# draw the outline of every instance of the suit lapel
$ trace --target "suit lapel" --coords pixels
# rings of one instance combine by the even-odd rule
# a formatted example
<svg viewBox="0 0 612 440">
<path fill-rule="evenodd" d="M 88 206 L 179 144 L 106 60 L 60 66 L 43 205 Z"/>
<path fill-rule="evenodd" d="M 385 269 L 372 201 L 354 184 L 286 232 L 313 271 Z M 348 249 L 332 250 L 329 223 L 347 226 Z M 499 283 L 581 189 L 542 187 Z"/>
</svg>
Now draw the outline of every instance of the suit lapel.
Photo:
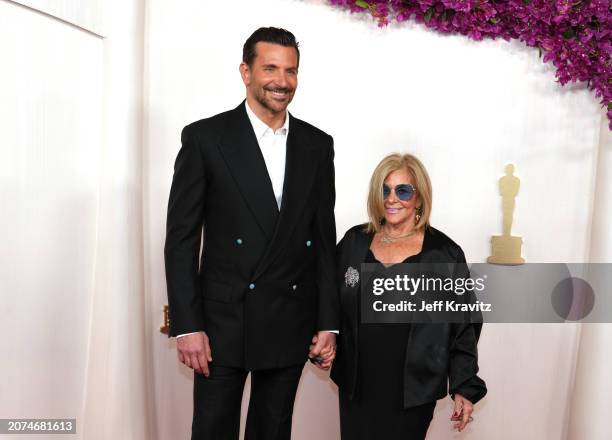
<svg viewBox="0 0 612 440">
<path fill-rule="evenodd" d="M 244 102 L 233 110 L 222 138 L 220 151 L 245 201 L 265 235 L 270 239 L 274 233 L 279 213 L 270 178 L 252 126 L 248 118 Z"/>
<path fill-rule="evenodd" d="M 312 147 L 308 143 L 308 138 L 297 120 L 290 115 L 290 119 L 287 143 L 287 149 L 281 209 L 274 233 L 266 251 L 255 272 L 254 278 L 259 277 L 278 255 L 291 235 L 294 226 L 301 221 L 301 216 L 316 176 L 316 156 Z"/>
</svg>

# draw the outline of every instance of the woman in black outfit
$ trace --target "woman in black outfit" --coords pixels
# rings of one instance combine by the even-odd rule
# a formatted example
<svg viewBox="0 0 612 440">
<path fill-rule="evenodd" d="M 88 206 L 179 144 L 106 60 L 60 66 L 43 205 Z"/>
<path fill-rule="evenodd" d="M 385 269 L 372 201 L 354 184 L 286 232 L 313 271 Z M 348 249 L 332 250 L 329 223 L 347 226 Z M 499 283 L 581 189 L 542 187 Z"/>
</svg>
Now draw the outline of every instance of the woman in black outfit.
<svg viewBox="0 0 612 440">
<path fill-rule="evenodd" d="M 371 177 L 368 204 L 369 224 L 352 227 L 338 245 L 338 276 L 341 296 L 342 322 L 337 351 L 331 374 L 339 389 L 342 440 L 424 440 L 437 401 L 450 393 L 455 403 L 451 420 L 460 432 L 472 418 L 473 405 L 486 394 L 485 382 L 478 377 L 477 344 L 482 324 L 362 324 L 360 316 L 360 299 L 361 283 L 359 272 L 362 263 L 375 263 L 378 272 L 392 271 L 389 266 L 399 263 L 465 263 L 465 257 L 460 247 L 444 234 L 430 226 L 428 222 L 432 206 L 432 191 L 429 177 L 422 163 L 415 156 L 394 154 L 382 159 Z"/>
</svg>

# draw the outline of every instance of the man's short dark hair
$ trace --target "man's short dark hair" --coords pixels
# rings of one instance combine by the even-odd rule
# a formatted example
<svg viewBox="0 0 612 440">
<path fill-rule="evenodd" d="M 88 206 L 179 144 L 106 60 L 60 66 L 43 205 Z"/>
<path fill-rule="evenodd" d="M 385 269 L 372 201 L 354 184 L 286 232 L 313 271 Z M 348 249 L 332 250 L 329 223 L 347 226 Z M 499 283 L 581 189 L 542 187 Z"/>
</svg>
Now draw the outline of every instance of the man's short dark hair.
<svg viewBox="0 0 612 440">
<path fill-rule="evenodd" d="M 259 42 L 265 42 L 272 43 L 288 47 L 292 47 L 296 50 L 299 64 L 299 59 L 300 55 L 299 51 L 298 44 L 293 33 L 281 28 L 271 27 L 263 27 L 256 30 L 246 41 L 243 47 L 243 62 L 247 64 L 250 68 L 256 56 L 256 44 Z"/>
</svg>

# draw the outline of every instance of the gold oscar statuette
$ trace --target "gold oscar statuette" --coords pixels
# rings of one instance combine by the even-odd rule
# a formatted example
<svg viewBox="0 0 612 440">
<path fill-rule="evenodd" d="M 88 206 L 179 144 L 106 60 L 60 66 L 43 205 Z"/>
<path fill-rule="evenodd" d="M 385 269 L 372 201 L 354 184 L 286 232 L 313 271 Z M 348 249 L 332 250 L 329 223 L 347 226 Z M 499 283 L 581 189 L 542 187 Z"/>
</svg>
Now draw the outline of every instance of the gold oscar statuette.
<svg viewBox="0 0 612 440">
<path fill-rule="evenodd" d="M 160 332 L 164 334 L 168 334 L 169 332 L 169 327 L 170 323 L 169 318 L 169 307 L 168 305 L 164 305 L 163 310 L 163 324 L 160 328 Z"/>
<path fill-rule="evenodd" d="M 491 240 L 492 254 L 487 260 L 490 263 L 504 265 L 519 265 L 525 262 L 521 255 L 521 249 L 523 241 L 521 237 L 511 235 L 511 230 L 515 205 L 515 199 L 519 191 L 520 183 L 520 179 L 513 175 L 514 171 L 514 164 L 507 164 L 505 168 L 505 175 L 499 179 L 499 188 L 502 199 L 503 221 L 503 234 L 500 236 L 492 236 Z"/>
</svg>

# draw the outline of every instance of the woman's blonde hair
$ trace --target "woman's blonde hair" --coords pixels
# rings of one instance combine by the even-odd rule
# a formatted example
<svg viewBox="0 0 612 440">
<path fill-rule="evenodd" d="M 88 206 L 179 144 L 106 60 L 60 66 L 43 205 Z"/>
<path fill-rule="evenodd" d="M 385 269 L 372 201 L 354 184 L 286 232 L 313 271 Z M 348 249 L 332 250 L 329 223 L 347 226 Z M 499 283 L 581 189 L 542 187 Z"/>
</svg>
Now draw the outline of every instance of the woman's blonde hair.
<svg viewBox="0 0 612 440">
<path fill-rule="evenodd" d="M 400 169 L 404 169 L 409 172 L 413 179 L 416 191 L 415 195 L 420 203 L 420 218 L 415 226 L 415 230 L 420 230 L 429 225 L 429 219 L 432 207 L 432 188 L 429 176 L 422 162 L 414 156 L 410 154 L 403 154 L 395 153 L 384 157 L 374 170 L 370 180 L 369 191 L 367 205 L 369 220 L 366 231 L 375 233 L 380 231 L 384 221 L 384 209 L 383 186 L 385 180 L 389 174 Z"/>
</svg>

